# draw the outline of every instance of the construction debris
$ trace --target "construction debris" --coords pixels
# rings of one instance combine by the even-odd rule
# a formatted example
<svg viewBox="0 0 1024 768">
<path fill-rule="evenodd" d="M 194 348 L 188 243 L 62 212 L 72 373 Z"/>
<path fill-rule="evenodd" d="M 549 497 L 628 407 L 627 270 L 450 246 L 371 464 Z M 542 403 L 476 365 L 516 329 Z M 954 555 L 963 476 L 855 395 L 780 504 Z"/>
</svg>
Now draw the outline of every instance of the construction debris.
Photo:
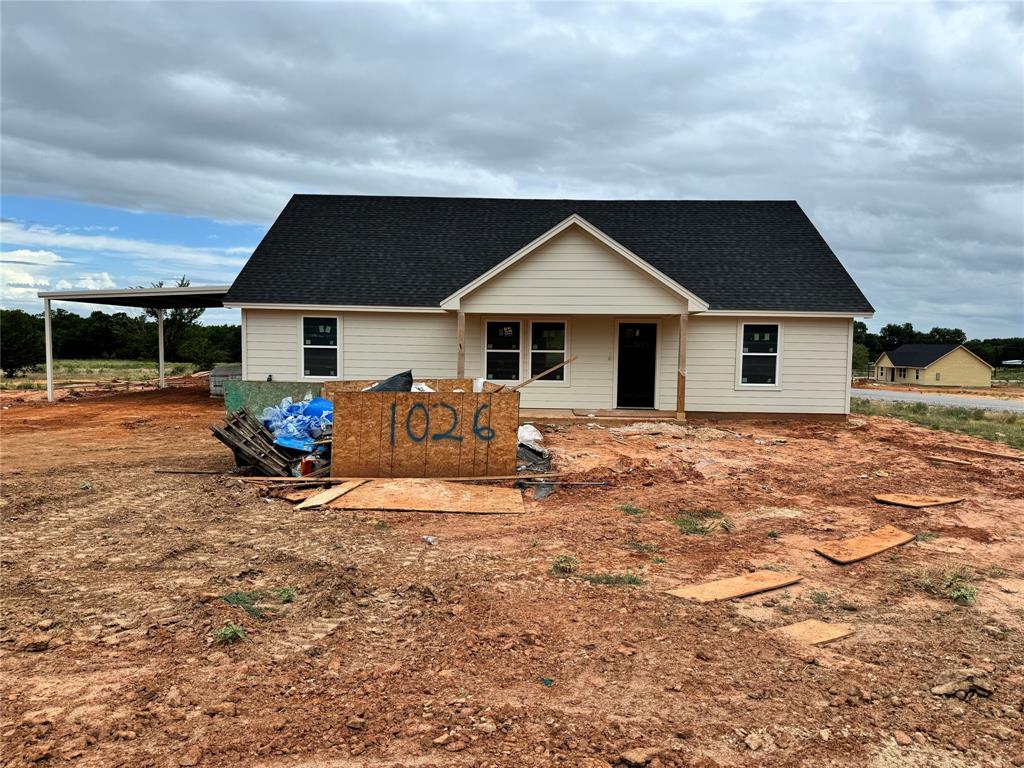
<svg viewBox="0 0 1024 768">
<path fill-rule="evenodd" d="M 369 482 L 326 504 L 331 509 L 378 511 L 400 511 L 473 514 L 521 514 L 525 512 L 521 491 L 512 489 L 491 487 L 487 488 L 419 478 L 377 480 Z"/>
<path fill-rule="evenodd" d="M 668 595 L 692 600 L 702 603 L 725 600 L 746 596 L 780 588 L 797 583 L 803 578 L 799 575 L 767 570 L 759 570 L 740 576 L 723 579 L 696 585 L 683 586 L 665 590 Z"/>
<path fill-rule="evenodd" d="M 809 619 L 773 630 L 777 634 L 783 635 L 796 642 L 808 645 L 816 645 L 834 641 L 850 635 L 854 632 L 854 627 L 849 624 L 831 624 L 815 619 Z"/>
<path fill-rule="evenodd" d="M 367 482 L 367 480 L 353 480 L 328 489 L 304 499 L 297 505 L 296 509 L 308 509 L 323 506 Z"/>
<path fill-rule="evenodd" d="M 225 417 L 223 426 L 211 425 L 211 433 L 233 451 L 239 466 L 254 470 L 266 475 L 283 475 L 291 473 L 292 460 L 284 451 L 275 444 L 273 433 L 243 408 Z"/>
<path fill-rule="evenodd" d="M 846 564 L 859 561 L 901 545 L 913 540 L 914 536 L 891 525 L 887 525 L 873 531 L 868 534 L 819 545 L 814 551 L 839 564 Z"/>
<path fill-rule="evenodd" d="M 965 499 L 962 497 L 953 497 L 925 496 L 910 494 L 878 494 L 874 495 L 874 499 L 881 503 L 908 507 L 918 509 L 933 506 L 939 506 L 958 503 Z"/>
</svg>

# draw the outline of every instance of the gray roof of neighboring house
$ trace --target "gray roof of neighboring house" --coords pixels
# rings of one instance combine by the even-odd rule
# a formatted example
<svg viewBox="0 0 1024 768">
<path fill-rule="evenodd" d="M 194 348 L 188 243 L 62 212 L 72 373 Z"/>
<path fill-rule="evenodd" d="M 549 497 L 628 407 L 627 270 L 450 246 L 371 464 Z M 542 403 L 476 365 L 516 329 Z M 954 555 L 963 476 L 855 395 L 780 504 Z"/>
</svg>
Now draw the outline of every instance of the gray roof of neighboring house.
<svg viewBox="0 0 1024 768">
<path fill-rule="evenodd" d="M 793 201 L 606 201 L 320 195 L 294 195 L 235 280 L 224 301 L 232 303 L 433 307 L 574 213 L 580 216 L 654 267 L 710 304 L 712 310 L 744 310 L 871 313 L 873 308 L 798 204 Z"/>
<path fill-rule="evenodd" d="M 885 353 L 894 366 L 903 367 L 924 368 L 958 348 L 960 344 L 905 344 L 893 350 Z"/>
</svg>

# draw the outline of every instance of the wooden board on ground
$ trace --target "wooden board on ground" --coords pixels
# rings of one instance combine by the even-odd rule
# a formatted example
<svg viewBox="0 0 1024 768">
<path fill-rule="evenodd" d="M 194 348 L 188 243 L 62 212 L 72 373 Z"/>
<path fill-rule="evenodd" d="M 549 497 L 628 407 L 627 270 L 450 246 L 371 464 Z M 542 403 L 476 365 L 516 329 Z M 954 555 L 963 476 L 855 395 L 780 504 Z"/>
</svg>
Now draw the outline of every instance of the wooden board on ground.
<svg viewBox="0 0 1024 768">
<path fill-rule="evenodd" d="M 933 506 L 941 506 L 960 502 L 965 499 L 962 497 L 949 497 L 927 496 L 912 494 L 875 494 L 874 499 L 879 502 L 892 505 L 903 506 L 918 509 Z"/>
<path fill-rule="evenodd" d="M 779 628 L 773 631 L 799 643 L 810 645 L 816 645 L 833 641 L 851 635 L 854 631 L 854 627 L 849 624 L 838 623 L 832 624 L 815 619 L 810 619 Z"/>
<path fill-rule="evenodd" d="M 867 534 L 829 543 L 819 545 L 814 548 L 816 552 L 831 560 L 840 564 L 846 564 L 862 560 L 913 540 L 914 536 L 891 525 L 886 525 Z"/>
<path fill-rule="evenodd" d="M 691 585 L 664 590 L 671 595 L 704 603 L 742 597 L 787 586 L 799 582 L 802 576 L 774 571 L 762 570 L 738 576 L 695 585 Z"/>
<path fill-rule="evenodd" d="M 1024 462 L 1024 456 L 986 450 L 949 444 L 943 444 L 943 447 L 989 457 L 1012 460 Z"/>
<path fill-rule="evenodd" d="M 356 480 L 343 483 L 337 486 L 332 487 L 311 496 L 297 505 L 295 509 L 309 509 L 319 507 L 327 504 L 359 487 L 367 482 L 367 480 Z"/>
<path fill-rule="evenodd" d="M 405 477 L 482 476 L 515 473 L 520 394 L 513 392 L 478 393 L 449 391 L 388 393 L 342 391 L 335 385 L 350 384 L 332 382 L 324 387 L 334 400 L 333 439 L 331 475 L 337 477 Z"/>
<path fill-rule="evenodd" d="M 935 455 L 928 455 L 927 458 L 932 461 L 942 463 L 946 463 L 959 465 L 972 466 L 975 464 L 971 461 Z"/>
<path fill-rule="evenodd" d="M 478 486 L 454 483 L 431 479 L 406 478 L 402 479 L 375 480 L 329 503 L 329 507 L 333 509 L 376 511 L 401 511 L 474 514 L 521 514 L 525 511 L 521 491 L 507 488 Z"/>
</svg>

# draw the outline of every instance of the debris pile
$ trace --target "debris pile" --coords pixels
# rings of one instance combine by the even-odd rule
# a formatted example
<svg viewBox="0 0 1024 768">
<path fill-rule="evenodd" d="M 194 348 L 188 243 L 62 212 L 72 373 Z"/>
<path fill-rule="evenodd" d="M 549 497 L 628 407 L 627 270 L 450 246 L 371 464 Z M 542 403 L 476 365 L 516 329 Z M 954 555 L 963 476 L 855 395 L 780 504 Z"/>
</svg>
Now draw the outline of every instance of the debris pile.
<svg viewBox="0 0 1024 768">
<path fill-rule="evenodd" d="M 226 416 L 222 426 L 214 425 L 210 427 L 214 436 L 233 451 L 238 466 L 250 468 L 266 476 L 291 475 L 291 458 L 275 444 L 273 434 L 244 408 Z"/>
</svg>

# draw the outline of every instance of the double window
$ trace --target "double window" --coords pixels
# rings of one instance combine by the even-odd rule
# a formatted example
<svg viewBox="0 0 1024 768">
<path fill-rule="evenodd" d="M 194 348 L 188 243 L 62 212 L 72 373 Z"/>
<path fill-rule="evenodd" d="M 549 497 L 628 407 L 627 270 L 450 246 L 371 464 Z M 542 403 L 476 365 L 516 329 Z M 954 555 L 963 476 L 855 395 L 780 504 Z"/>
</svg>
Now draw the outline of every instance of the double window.
<svg viewBox="0 0 1024 768">
<path fill-rule="evenodd" d="M 505 381 L 515 381 L 536 376 L 566 359 L 567 347 L 566 323 L 561 321 L 503 321 L 487 321 L 485 325 L 485 375 L 488 380 Z M 540 381 L 565 382 L 566 368 L 562 367 L 542 377 Z M 524 325 L 528 342 L 524 344 Z"/>
<path fill-rule="evenodd" d="M 339 365 L 338 317 L 318 317 L 308 316 L 302 318 L 302 369 L 304 377 L 315 378 L 337 378 Z"/>
<path fill-rule="evenodd" d="M 739 383 L 743 385 L 762 386 L 779 386 L 778 366 L 780 329 L 779 324 L 754 324 L 742 323 L 741 328 L 741 354 Z"/>
</svg>

